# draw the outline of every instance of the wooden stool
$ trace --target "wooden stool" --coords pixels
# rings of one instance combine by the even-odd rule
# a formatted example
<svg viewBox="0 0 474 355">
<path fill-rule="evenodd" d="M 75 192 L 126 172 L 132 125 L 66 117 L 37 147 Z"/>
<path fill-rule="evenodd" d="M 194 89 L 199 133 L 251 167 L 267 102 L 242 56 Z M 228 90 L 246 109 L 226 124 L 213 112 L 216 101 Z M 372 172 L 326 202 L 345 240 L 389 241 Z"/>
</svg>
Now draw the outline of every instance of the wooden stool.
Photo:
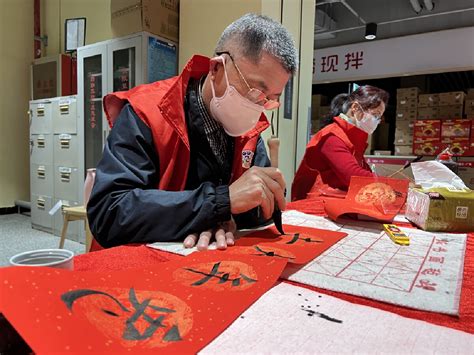
<svg viewBox="0 0 474 355">
<path fill-rule="evenodd" d="M 74 221 L 83 220 L 85 224 L 86 244 L 85 246 L 86 250 L 86 254 L 90 250 L 92 239 L 92 234 L 90 230 L 87 218 L 87 214 L 85 206 L 79 206 L 75 207 L 62 207 L 63 219 L 63 225 L 59 247 L 61 250 L 64 246 L 64 243 L 66 238 L 68 225 L 69 221 Z"/>
</svg>

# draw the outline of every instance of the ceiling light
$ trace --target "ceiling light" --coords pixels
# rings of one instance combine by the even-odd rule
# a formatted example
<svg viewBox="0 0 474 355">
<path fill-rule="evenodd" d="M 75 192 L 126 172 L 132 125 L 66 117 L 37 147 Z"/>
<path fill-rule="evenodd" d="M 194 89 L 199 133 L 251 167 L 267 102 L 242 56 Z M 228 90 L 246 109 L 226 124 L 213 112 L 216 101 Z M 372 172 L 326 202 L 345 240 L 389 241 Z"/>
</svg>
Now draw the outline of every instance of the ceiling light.
<svg viewBox="0 0 474 355">
<path fill-rule="evenodd" d="M 366 27 L 365 38 L 365 39 L 370 40 L 376 39 L 377 25 L 376 23 L 367 23 Z"/>
</svg>

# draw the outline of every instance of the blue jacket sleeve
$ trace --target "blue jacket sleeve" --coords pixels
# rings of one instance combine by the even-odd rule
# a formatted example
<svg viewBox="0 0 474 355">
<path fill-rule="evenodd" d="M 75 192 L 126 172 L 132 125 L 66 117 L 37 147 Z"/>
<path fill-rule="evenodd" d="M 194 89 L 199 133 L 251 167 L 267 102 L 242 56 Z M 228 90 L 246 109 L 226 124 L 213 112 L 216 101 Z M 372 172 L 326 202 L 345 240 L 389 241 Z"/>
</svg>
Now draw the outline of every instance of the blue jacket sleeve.
<svg viewBox="0 0 474 355">
<path fill-rule="evenodd" d="M 143 243 L 163 241 L 181 240 L 191 233 L 199 232 L 214 227 L 217 223 L 229 220 L 231 216 L 228 185 L 217 186 L 209 182 L 203 182 L 196 190 L 175 192 L 155 189 L 159 178 L 159 161 L 153 142 L 151 130 L 134 112 L 127 104 L 123 109 L 110 133 L 103 151 L 103 156 L 97 167 L 95 182 L 87 208 L 90 229 L 97 241 L 105 248 L 130 243 Z"/>
</svg>

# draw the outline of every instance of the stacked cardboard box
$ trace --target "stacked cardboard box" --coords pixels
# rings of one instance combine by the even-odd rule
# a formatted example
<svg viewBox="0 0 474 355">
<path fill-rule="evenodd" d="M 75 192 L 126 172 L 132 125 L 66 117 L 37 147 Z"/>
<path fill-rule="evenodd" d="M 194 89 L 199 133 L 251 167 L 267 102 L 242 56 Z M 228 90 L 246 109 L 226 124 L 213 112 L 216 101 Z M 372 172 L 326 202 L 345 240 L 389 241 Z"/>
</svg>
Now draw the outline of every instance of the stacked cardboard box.
<svg viewBox="0 0 474 355">
<path fill-rule="evenodd" d="M 459 119 L 455 120 L 442 120 L 441 138 L 442 142 L 441 149 L 445 149 L 449 147 L 452 154 L 456 156 L 469 156 L 474 154 L 474 151 L 471 151 L 471 145 L 472 137 L 471 133 L 472 127 L 472 120 L 468 119 Z"/>
<path fill-rule="evenodd" d="M 465 93 L 461 91 L 457 91 L 455 92 L 448 92 L 439 94 L 439 108 L 438 119 L 461 119 L 463 115 L 463 108 Z"/>
<path fill-rule="evenodd" d="M 119 37 L 142 31 L 146 31 L 178 43 L 179 39 L 179 0 L 156 1 L 150 0 L 110 0 L 111 18 L 111 27 L 114 37 Z"/>
<path fill-rule="evenodd" d="M 465 108 L 464 110 L 466 118 L 470 119 L 474 119 L 474 88 L 472 88 L 468 90 L 468 91 L 465 102 Z"/>
<path fill-rule="evenodd" d="M 464 157 L 460 158 L 458 158 L 458 171 L 459 169 L 458 174 L 459 176 L 463 181 L 466 185 L 468 187 L 473 190 L 474 190 L 474 158 L 472 157 L 468 158 Z"/>
<path fill-rule="evenodd" d="M 317 132 L 320 128 L 321 122 L 329 113 L 329 106 L 326 105 L 328 101 L 326 96 L 322 95 L 312 95 L 311 114 L 311 133 L 313 134 Z"/>
<path fill-rule="evenodd" d="M 465 94 L 461 91 L 457 91 L 455 92 L 449 92 L 437 94 L 428 94 L 420 95 L 418 99 L 418 111 L 417 118 L 422 120 L 433 119 L 461 119 L 463 115 L 463 106 Z"/>
<path fill-rule="evenodd" d="M 438 119 L 439 113 L 439 94 L 423 94 L 419 95 L 418 102 L 418 111 L 417 118 L 423 120 L 434 119 Z"/>
<path fill-rule="evenodd" d="M 474 155 L 474 138 L 471 132 L 474 115 L 474 89 L 470 89 L 467 96 L 463 91 L 448 92 L 437 94 L 429 94 L 419 95 L 417 116 L 419 121 L 415 124 L 415 133 L 413 151 L 415 154 L 430 155 L 435 155 L 449 146 L 454 155 L 461 156 L 469 156 Z M 431 124 L 433 120 L 438 120 L 435 127 Z M 470 119 L 463 119 L 463 111 L 465 116 Z M 429 135 L 438 135 L 437 138 Z"/>
<path fill-rule="evenodd" d="M 395 136 L 395 145 L 407 145 L 411 146 L 413 143 L 414 121 L 410 120 L 402 121 L 398 121 L 398 119 L 396 123 Z"/>
<path fill-rule="evenodd" d="M 416 120 L 414 126 L 414 135 L 413 150 L 414 154 L 419 155 L 424 155 L 431 156 L 436 155 L 440 152 L 441 146 L 441 120 Z"/>
<path fill-rule="evenodd" d="M 395 142 L 394 140 L 395 148 L 395 155 L 411 155 L 412 153 L 413 136 L 414 122 L 417 118 L 418 97 L 420 90 L 416 87 L 412 87 L 410 88 L 405 88 L 397 89 L 397 104 L 396 119 Z"/>
</svg>

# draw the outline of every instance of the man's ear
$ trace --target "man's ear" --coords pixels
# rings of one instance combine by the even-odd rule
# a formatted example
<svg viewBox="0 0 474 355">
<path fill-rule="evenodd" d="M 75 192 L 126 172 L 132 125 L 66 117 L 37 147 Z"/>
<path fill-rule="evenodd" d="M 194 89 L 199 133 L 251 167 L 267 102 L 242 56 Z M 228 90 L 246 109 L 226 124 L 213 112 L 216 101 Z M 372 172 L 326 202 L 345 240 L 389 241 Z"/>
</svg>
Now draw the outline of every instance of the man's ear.
<svg viewBox="0 0 474 355">
<path fill-rule="evenodd" d="M 210 59 L 209 70 L 210 75 L 215 76 L 220 66 L 222 66 L 224 59 L 224 57 L 222 56 L 217 56 Z"/>
</svg>

